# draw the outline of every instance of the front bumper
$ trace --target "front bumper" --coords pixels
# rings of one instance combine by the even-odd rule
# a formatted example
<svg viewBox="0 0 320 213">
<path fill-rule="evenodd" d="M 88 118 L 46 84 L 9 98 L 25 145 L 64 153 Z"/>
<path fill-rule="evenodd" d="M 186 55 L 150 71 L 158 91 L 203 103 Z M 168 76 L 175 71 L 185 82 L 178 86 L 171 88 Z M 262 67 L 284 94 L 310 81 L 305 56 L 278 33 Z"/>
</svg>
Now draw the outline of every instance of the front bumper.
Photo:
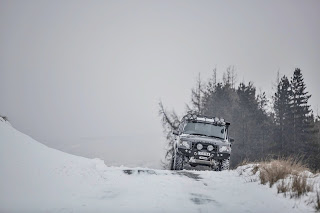
<svg viewBox="0 0 320 213">
<path fill-rule="evenodd" d="M 210 160 L 222 160 L 227 159 L 230 157 L 230 153 L 211 152 L 205 151 L 200 151 L 196 149 L 190 149 L 178 148 L 178 152 L 187 157 L 190 159 L 192 159 L 197 160 L 193 163 L 201 162 L 199 161 L 203 162 L 200 164 L 204 164 L 207 163 L 202 161 L 207 161 L 209 164 L 210 166 Z M 201 152 L 210 153 L 210 156 L 206 155 L 201 155 Z M 208 159 L 205 159 L 206 158 Z"/>
</svg>

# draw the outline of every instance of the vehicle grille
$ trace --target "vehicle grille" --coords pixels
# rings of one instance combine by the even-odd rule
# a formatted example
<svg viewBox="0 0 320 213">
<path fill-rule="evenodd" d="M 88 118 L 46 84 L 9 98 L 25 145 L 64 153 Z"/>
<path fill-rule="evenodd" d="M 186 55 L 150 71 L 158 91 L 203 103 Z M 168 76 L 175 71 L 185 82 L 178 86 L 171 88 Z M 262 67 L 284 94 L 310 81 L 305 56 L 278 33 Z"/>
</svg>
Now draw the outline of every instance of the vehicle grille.
<svg viewBox="0 0 320 213">
<path fill-rule="evenodd" d="M 210 144 L 211 145 L 214 147 L 212 151 L 213 152 L 217 152 L 218 148 L 218 146 L 211 144 L 200 143 L 203 145 L 202 151 L 203 150 L 207 150 L 208 152 L 207 148 Z M 192 149 L 198 149 L 196 147 L 199 142 L 193 142 L 192 145 Z"/>
</svg>

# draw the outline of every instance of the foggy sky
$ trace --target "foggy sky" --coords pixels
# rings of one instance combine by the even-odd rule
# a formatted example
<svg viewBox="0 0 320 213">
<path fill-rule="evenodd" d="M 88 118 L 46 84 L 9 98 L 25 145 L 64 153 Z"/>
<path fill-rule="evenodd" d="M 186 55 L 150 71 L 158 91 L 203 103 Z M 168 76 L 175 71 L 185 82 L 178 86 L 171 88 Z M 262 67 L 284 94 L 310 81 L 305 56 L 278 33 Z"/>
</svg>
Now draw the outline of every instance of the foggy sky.
<svg viewBox="0 0 320 213">
<path fill-rule="evenodd" d="M 6 1 L 0 0 L 0 114 L 6 115 L 16 128 L 48 146 L 82 156 L 103 158 L 108 165 L 141 165 L 158 166 L 164 152 L 165 141 L 158 115 L 158 103 L 160 98 L 169 109 L 175 109 L 181 116 L 190 98 L 190 89 L 194 86 L 199 71 L 204 81 L 210 76 L 214 67 L 218 69 L 218 79 L 229 65 L 234 65 L 237 71 L 238 81 L 253 81 L 256 87 L 266 91 L 271 98 L 277 71 L 290 77 L 296 67 L 301 68 L 307 85 L 307 89 L 312 95 L 310 102 L 315 112 L 320 102 L 319 86 L 320 74 L 320 1 L 139 1 Z"/>
</svg>

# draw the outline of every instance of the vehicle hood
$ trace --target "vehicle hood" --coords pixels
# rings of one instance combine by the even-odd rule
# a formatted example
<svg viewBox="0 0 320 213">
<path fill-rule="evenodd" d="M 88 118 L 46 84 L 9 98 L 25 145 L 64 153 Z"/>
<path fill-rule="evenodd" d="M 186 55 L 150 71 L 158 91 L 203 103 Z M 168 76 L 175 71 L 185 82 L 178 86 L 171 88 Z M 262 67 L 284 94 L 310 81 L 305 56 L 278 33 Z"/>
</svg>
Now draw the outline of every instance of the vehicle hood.
<svg viewBox="0 0 320 213">
<path fill-rule="evenodd" d="M 204 136 L 192 135 L 187 134 L 183 134 L 181 135 L 180 136 L 180 140 L 188 141 L 196 143 L 198 142 L 211 144 L 216 145 L 225 145 L 230 143 L 222 139 L 209 137 Z"/>
</svg>

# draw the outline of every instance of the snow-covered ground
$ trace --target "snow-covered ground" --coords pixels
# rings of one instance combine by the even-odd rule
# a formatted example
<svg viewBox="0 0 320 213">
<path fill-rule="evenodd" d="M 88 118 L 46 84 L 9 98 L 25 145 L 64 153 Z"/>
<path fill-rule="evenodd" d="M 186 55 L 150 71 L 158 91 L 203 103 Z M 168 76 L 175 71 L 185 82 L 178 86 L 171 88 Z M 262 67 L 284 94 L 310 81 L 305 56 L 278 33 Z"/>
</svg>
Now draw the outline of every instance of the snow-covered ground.
<svg viewBox="0 0 320 213">
<path fill-rule="evenodd" d="M 202 171 L 183 171 L 177 172 L 142 168 L 108 167 L 100 159 L 89 159 L 68 154 L 49 148 L 16 130 L 7 122 L 0 118 L 0 212 L 130 212 L 255 212 L 282 212 L 314 212 L 313 208 L 298 200 L 286 198 L 282 195 L 277 193 L 275 188 L 269 188 L 256 182 L 251 182 L 236 170 L 220 172 Z"/>
</svg>

